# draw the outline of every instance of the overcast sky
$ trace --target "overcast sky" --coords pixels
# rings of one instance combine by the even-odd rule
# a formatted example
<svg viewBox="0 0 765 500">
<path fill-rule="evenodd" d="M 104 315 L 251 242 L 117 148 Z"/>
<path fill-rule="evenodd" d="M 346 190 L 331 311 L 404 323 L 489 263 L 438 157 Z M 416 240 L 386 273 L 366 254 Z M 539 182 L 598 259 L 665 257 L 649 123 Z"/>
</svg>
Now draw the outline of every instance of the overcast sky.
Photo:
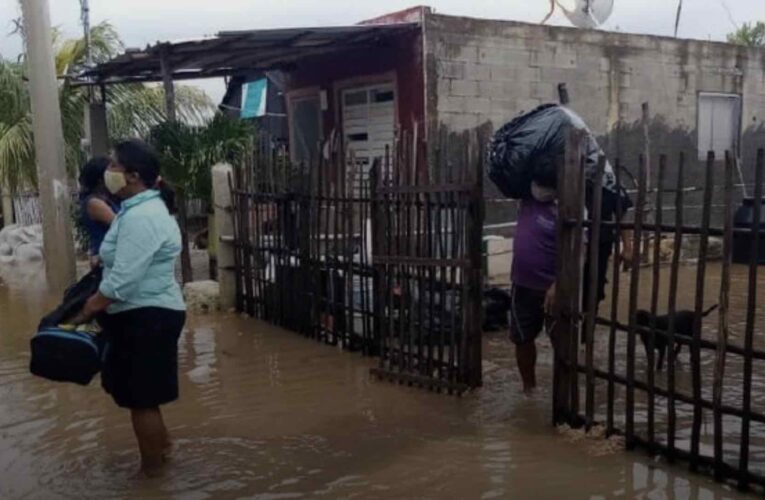
<svg viewBox="0 0 765 500">
<path fill-rule="evenodd" d="M 417 4 L 417 0 L 388 0 L 384 2 L 360 0 L 90 0 L 92 24 L 107 20 L 116 27 L 128 47 L 142 47 L 157 41 L 192 38 L 214 34 L 222 30 L 307 26 L 347 25 L 388 12 L 403 9 Z M 725 35 L 743 22 L 765 20 L 765 0 L 685 0 L 679 35 L 688 38 L 724 40 Z M 672 36 L 677 0 L 615 0 L 614 12 L 603 29 Z M 440 13 L 531 22 L 539 22 L 548 10 L 548 0 L 431 0 L 428 4 Z M 7 58 L 16 57 L 21 49 L 18 37 L 9 35 L 13 28 L 13 20 L 19 16 L 18 0 L 0 0 L 0 55 Z M 50 0 L 52 24 L 59 27 L 69 36 L 79 36 L 81 32 L 79 21 L 79 0 Z M 217 99 L 222 93 L 221 82 L 212 82 L 204 87 Z M 550 21 L 554 24 L 568 25 L 567 20 L 560 14 Z"/>
</svg>

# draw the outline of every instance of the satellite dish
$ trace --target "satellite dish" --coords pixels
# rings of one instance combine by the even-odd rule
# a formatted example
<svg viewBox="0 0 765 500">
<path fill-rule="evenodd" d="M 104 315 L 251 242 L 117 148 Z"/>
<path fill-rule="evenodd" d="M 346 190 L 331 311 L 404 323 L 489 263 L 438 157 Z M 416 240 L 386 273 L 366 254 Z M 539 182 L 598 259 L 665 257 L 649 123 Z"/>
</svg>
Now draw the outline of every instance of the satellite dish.
<svg viewBox="0 0 765 500">
<path fill-rule="evenodd" d="M 555 0 L 557 5 L 573 25 L 580 28 L 593 29 L 598 27 L 604 23 L 609 17 L 613 10 L 614 0 Z"/>
</svg>

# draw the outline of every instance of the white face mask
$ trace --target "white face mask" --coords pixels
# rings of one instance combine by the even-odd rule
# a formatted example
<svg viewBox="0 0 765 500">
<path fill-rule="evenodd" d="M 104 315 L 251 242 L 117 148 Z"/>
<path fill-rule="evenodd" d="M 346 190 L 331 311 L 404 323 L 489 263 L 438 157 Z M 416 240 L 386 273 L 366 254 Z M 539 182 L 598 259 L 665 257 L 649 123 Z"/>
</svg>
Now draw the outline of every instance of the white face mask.
<svg viewBox="0 0 765 500">
<path fill-rule="evenodd" d="M 551 188 L 540 186 L 535 182 L 531 182 L 531 191 L 532 197 L 536 200 L 541 203 L 547 203 L 552 202 L 555 198 L 557 193 L 556 190 Z"/>
<path fill-rule="evenodd" d="M 104 174 L 104 181 L 106 189 L 113 195 L 115 195 L 120 191 L 127 186 L 127 182 L 124 173 L 120 172 L 115 172 L 107 170 Z"/>
</svg>

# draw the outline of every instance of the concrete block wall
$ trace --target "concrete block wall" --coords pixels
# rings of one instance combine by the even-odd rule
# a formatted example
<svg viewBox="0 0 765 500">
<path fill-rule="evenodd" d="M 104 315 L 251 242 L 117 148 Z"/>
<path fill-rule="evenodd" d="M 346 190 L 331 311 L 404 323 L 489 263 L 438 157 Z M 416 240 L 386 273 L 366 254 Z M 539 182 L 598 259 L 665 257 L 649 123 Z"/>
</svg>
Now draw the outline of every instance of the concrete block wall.
<svg viewBox="0 0 765 500">
<path fill-rule="evenodd" d="M 765 145 L 765 51 L 720 43 L 544 26 L 514 22 L 484 20 L 429 14 L 425 19 L 426 92 L 428 123 L 431 133 L 443 128 L 457 132 L 489 124 L 495 130 L 514 117 L 543 103 L 557 101 L 557 83 L 566 82 L 572 99 L 571 107 L 585 119 L 612 160 L 617 157 L 632 170 L 636 169 L 638 156 L 643 150 L 643 131 L 640 123 L 642 102 L 648 102 L 651 108 L 650 137 L 653 157 L 663 153 L 676 160 L 681 150 L 691 162 L 686 175 L 686 185 L 701 185 L 701 166 L 697 164 L 697 105 L 699 92 L 721 92 L 743 95 L 741 156 L 744 162 L 745 181 L 750 183 L 756 149 Z M 675 161 L 669 161 L 668 178 L 673 186 Z M 689 196 L 688 205 L 698 205 L 701 201 Z M 689 214 L 689 221 L 697 220 L 699 211 Z M 722 184 L 721 168 L 717 183 Z"/>
</svg>

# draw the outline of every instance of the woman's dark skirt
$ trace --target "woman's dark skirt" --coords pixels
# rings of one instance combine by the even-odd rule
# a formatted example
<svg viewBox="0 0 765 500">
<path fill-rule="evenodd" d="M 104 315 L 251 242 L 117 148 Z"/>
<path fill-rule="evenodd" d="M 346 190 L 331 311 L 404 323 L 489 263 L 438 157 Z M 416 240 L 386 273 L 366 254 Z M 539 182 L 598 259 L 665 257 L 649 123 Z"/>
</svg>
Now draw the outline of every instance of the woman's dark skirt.
<svg viewBox="0 0 765 500">
<path fill-rule="evenodd" d="M 103 388 L 111 395 L 118 406 L 133 409 L 147 409 L 171 402 L 178 398 L 178 340 L 185 322 L 186 312 L 162 308 L 146 307 L 113 314 L 106 314 L 102 320 L 106 342 L 103 355 L 103 364 L 101 376 Z"/>
</svg>

